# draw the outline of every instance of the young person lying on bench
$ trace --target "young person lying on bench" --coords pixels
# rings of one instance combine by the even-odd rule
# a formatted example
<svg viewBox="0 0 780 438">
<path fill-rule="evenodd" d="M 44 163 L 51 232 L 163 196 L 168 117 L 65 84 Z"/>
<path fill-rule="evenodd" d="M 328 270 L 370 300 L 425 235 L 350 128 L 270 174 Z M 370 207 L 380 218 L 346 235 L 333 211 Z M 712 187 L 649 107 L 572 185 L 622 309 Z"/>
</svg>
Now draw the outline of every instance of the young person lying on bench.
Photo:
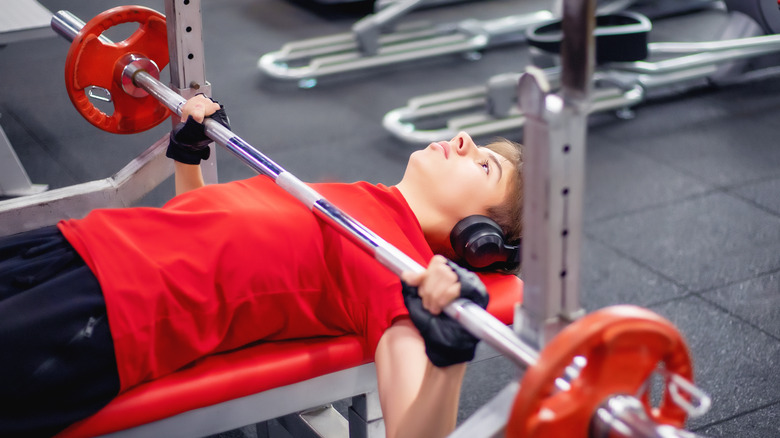
<svg viewBox="0 0 780 438">
<path fill-rule="evenodd" d="M 0 361 L 0 396 L 6 407 L 0 411 L 0 436 L 49 436 L 94 413 L 120 393 L 140 383 L 168 375 L 199 358 L 259 342 L 357 333 L 375 355 L 379 394 L 388 437 L 436 437 L 448 434 L 455 426 L 461 380 L 478 341 L 441 311 L 453 299 L 464 296 L 485 307 L 489 298 L 476 276 L 444 258 L 457 259 L 450 241 L 451 230 L 461 220 L 474 214 L 485 215 L 499 223 L 508 241 L 520 239 L 521 197 L 521 155 L 518 145 L 504 140 L 479 148 L 466 133 L 412 153 L 402 180 L 395 186 L 331 183 L 311 184 L 325 198 L 428 269 L 420 274 L 404 273 L 400 279 L 334 229 L 318 220 L 308 208 L 264 176 L 204 187 L 199 164 L 209 154 L 201 123 L 206 115 L 227 126 L 227 117 L 218 103 L 198 95 L 183 105 L 184 122 L 173 130 L 167 155 L 175 160 L 176 197 L 161 208 L 98 209 L 82 219 L 62 220 L 58 225 L 0 238 L 0 340 L 4 353 Z"/>
</svg>

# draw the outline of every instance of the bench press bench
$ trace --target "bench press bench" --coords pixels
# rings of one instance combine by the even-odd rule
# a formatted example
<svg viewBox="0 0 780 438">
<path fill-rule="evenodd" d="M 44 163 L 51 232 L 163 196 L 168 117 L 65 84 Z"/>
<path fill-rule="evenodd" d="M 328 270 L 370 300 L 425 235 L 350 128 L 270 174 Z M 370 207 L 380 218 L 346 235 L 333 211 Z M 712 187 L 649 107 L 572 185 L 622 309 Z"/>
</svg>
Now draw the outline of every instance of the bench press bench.
<svg viewBox="0 0 780 438">
<path fill-rule="evenodd" d="M 372 351 L 367 351 L 359 336 L 344 336 L 304 339 L 291 341 L 258 343 L 241 349 L 204 358 L 168 376 L 142 384 L 120 395 L 95 415 L 72 425 L 56 437 L 71 438 L 102 436 L 121 437 L 183 437 L 204 436 L 235 429 L 296 413 L 347 398 L 376 393 L 377 385 Z M 506 324 L 512 323 L 516 304 L 522 300 L 522 281 L 515 276 L 495 274 L 481 276 L 492 297 L 487 311 Z M 366 420 L 365 407 L 356 409 L 353 402 L 349 417 L 350 436 L 366 436 L 370 421 L 377 423 L 384 437 L 380 414 Z"/>
</svg>

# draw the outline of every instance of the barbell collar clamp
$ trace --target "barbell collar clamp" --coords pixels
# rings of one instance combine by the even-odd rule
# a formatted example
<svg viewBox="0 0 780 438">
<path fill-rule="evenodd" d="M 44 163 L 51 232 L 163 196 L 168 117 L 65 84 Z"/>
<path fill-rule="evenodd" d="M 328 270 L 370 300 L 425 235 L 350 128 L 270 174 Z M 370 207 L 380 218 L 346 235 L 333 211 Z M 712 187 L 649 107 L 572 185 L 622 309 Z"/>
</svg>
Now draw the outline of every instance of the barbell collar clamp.
<svg viewBox="0 0 780 438">
<path fill-rule="evenodd" d="M 148 95 L 147 91 L 137 85 L 135 76 L 142 71 L 159 80 L 160 72 L 158 67 L 155 62 L 148 58 L 132 53 L 123 56 L 118 62 L 118 66 L 123 66 L 121 77 L 121 86 L 126 93 L 134 97 L 144 97 Z"/>
</svg>

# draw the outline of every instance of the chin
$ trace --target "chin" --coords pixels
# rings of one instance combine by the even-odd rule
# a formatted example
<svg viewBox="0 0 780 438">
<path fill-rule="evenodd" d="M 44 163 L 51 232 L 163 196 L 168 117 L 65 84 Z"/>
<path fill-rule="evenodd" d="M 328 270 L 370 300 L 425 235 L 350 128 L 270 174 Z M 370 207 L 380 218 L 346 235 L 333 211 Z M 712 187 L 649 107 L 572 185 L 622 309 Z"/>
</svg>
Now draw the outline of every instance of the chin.
<svg viewBox="0 0 780 438">
<path fill-rule="evenodd" d="M 427 188 L 431 186 L 431 181 L 436 182 L 436 175 L 430 172 L 435 169 L 435 164 L 427 161 L 424 158 L 414 154 L 422 151 L 417 151 L 411 155 L 405 170 L 404 179 L 415 182 L 422 188 Z"/>
</svg>

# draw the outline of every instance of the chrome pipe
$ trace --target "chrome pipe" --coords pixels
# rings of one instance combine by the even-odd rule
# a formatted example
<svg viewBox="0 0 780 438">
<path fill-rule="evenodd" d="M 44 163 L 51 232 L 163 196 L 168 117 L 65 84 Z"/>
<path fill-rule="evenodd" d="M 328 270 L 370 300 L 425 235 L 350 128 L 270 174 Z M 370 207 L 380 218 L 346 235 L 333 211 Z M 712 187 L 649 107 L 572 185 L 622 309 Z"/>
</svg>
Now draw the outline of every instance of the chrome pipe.
<svg viewBox="0 0 780 438">
<path fill-rule="evenodd" d="M 780 35 L 767 35 L 716 41 L 692 42 L 656 42 L 648 44 L 648 51 L 652 55 L 691 53 L 712 52 L 739 49 L 767 49 L 771 52 L 780 49 Z"/>
</svg>

